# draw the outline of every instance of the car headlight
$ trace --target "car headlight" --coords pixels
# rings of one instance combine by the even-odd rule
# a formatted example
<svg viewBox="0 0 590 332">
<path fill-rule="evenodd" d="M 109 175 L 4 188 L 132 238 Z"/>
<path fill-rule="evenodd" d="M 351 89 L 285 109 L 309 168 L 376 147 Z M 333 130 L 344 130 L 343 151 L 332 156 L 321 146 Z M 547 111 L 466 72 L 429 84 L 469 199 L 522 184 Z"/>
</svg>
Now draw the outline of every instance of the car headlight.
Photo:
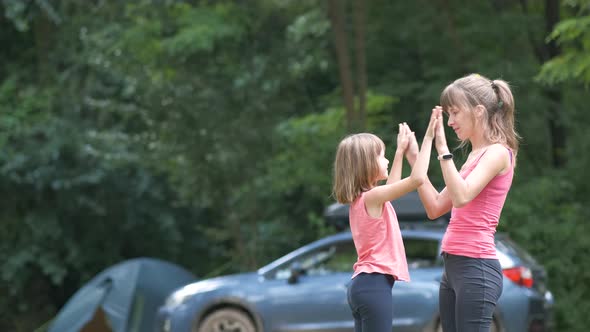
<svg viewBox="0 0 590 332">
<path fill-rule="evenodd" d="M 546 291 L 544 295 L 545 301 L 545 306 L 548 307 L 552 307 L 554 303 L 554 299 L 553 295 L 550 291 Z"/>
<path fill-rule="evenodd" d="M 180 290 L 173 293 L 166 299 L 165 304 L 166 307 L 175 307 L 180 305 L 186 302 L 186 300 L 190 298 L 193 294 L 194 293 L 188 293 L 181 290 Z"/>
<path fill-rule="evenodd" d="M 219 286 L 219 282 L 210 281 L 205 282 L 201 282 L 187 285 L 178 290 L 174 292 L 166 299 L 165 306 L 168 307 L 175 307 L 183 304 L 195 296 L 202 293 L 211 291 L 215 289 Z"/>
</svg>

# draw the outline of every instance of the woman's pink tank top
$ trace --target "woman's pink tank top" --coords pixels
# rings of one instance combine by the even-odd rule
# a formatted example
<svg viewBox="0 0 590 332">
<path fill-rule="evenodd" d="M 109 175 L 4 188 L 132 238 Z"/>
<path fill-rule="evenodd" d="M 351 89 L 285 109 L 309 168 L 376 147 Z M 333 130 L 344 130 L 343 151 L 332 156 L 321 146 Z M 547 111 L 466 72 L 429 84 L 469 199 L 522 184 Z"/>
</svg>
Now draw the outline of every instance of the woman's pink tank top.
<svg viewBox="0 0 590 332">
<path fill-rule="evenodd" d="M 452 254 L 476 258 L 497 258 L 494 237 L 502 209 L 513 179 L 514 169 L 514 163 L 512 151 L 507 148 L 509 153 L 512 166 L 506 173 L 495 176 L 474 199 L 462 208 L 451 208 L 451 218 L 442 242 L 442 251 Z M 464 180 L 477 165 L 486 151 L 484 151 L 473 163 L 459 173 Z"/>
<path fill-rule="evenodd" d="M 382 213 L 381 218 L 375 218 L 369 215 L 366 210 L 364 197 L 365 193 L 363 193 L 350 205 L 349 212 L 349 223 L 358 257 L 357 262 L 353 265 L 354 272 L 352 278 L 362 272 L 369 273 L 379 273 L 392 275 L 397 280 L 406 281 L 410 280 L 403 242 L 396 214 L 390 202 L 385 202 Z"/>
</svg>

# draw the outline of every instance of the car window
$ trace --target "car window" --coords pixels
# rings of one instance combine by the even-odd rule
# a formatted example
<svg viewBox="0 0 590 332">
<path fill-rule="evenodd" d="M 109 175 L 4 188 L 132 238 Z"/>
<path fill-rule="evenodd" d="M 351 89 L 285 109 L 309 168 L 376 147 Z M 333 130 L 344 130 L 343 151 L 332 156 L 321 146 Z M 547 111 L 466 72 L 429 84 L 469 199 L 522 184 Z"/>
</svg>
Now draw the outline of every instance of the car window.
<svg viewBox="0 0 590 332">
<path fill-rule="evenodd" d="M 412 238 L 404 238 L 404 245 L 409 269 L 410 268 L 430 267 L 442 264 L 439 258 L 439 240 Z"/>
<path fill-rule="evenodd" d="M 526 263 L 533 265 L 538 265 L 535 259 L 526 251 L 519 246 L 508 237 L 504 237 L 500 238 L 496 238 L 496 246 L 497 250 L 511 257 L 518 258 L 522 260 Z"/>
<path fill-rule="evenodd" d="M 357 260 L 357 255 L 353 241 L 344 241 L 317 248 L 298 257 L 280 266 L 272 272 L 267 274 L 267 278 L 284 279 L 288 279 L 291 275 L 294 269 L 298 270 L 302 275 L 313 276 L 318 276 L 341 272 L 348 273 L 352 273 L 354 264 Z M 404 238 L 404 245 L 409 268 L 434 267 L 443 263 L 439 258 L 439 241 L 435 239 L 409 238 Z"/>
<path fill-rule="evenodd" d="M 293 260 L 279 267 L 274 274 L 274 278 L 279 279 L 288 279 L 291 275 L 293 269 L 299 270 L 302 275 L 314 276 L 326 275 L 341 272 L 348 272 L 352 273 L 352 267 L 358 258 L 352 241 L 343 241 L 318 248 L 300 256 Z"/>
</svg>

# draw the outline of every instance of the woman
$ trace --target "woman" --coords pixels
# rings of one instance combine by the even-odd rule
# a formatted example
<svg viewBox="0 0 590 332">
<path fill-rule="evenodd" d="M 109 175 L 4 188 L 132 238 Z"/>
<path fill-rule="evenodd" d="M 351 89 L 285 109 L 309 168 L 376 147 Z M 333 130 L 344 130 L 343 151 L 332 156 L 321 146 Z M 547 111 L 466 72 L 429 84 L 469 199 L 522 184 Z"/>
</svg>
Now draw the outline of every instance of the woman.
<svg viewBox="0 0 590 332">
<path fill-rule="evenodd" d="M 447 125 L 452 128 L 461 142 L 461 147 L 471 145 L 471 151 L 466 161 L 458 171 L 447 144 L 441 115 L 435 127 L 435 146 L 446 187 L 439 193 L 427 178 L 417 190 L 430 220 L 451 211 L 451 219 L 442 241 L 442 254 L 444 262 L 444 271 L 439 290 L 439 305 L 443 331 L 489 331 L 495 306 L 502 292 L 502 271 L 496 254 L 494 235 L 504 203 L 512 182 L 519 138 L 514 128 L 514 99 L 508 84 L 502 80 L 490 80 L 478 74 L 472 74 L 456 80 L 444 89 L 440 97 L 441 106 L 436 106 L 433 111 L 440 116 L 444 111 L 448 116 Z M 418 150 L 416 141 L 409 135 L 410 141 L 406 156 L 409 163 L 414 164 Z"/>
</svg>

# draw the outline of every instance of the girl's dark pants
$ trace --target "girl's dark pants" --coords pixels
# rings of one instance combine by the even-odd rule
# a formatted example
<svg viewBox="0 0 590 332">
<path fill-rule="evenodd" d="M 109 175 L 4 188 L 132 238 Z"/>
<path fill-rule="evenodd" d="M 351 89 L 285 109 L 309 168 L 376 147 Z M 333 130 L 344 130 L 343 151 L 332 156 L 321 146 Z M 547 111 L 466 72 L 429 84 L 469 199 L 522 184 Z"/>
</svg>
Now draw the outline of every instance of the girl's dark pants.
<svg viewBox="0 0 590 332">
<path fill-rule="evenodd" d="M 348 289 L 348 301 L 354 318 L 355 326 L 355 332 L 392 332 L 393 307 L 392 300 L 392 288 L 395 281 L 393 276 L 379 273 L 359 273 L 352 281 Z"/>
<path fill-rule="evenodd" d="M 483 259 L 454 255 L 443 252 L 444 270 L 439 291 L 439 307 L 442 327 L 444 332 L 488 332 L 491 326 L 493 313 L 497 302 L 502 292 L 503 284 L 502 270 L 498 259 Z"/>
</svg>

